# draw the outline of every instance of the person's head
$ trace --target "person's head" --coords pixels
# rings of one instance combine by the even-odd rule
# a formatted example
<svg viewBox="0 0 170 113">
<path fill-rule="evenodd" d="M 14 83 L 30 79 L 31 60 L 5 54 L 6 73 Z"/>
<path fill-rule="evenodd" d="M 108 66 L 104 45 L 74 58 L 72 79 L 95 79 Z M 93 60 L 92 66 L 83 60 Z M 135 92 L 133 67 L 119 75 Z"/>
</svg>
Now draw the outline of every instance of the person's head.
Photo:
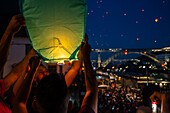
<svg viewBox="0 0 170 113">
<path fill-rule="evenodd" d="M 34 81 L 35 81 L 39 82 L 42 78 L 49 75 L 48 69 L 42 64 L 41 63 L 36 73 Z"/>
<path fill-rule="evenodd" d="M 48 76 L 45 76 L 39 83 L 37 87 L 36 96 L 35 96 L 36 98 L 34 102 L 33 103 L 33 108 L 38 110 L 39 113 L 63 113 L 67 112 L 68 102 L 69 98 L 68 97 L 68 93 L 67 86 L 65 82 L 65 79 L 61 77 L 56 74 L 53 73 Z"/>
</svg>

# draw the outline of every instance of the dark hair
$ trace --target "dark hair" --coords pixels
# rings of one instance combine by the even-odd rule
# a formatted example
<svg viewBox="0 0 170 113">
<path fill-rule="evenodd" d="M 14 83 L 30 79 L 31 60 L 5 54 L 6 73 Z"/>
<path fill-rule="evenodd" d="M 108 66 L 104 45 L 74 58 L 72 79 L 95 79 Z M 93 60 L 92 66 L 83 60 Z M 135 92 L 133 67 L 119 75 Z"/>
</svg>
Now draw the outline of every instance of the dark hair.
<svg viewBox="0 0 170 113">
<path fill-rule="evenodd" d="M 48 76 L 45 76 L 40 82 L 37 87 L 36 96 L 37 100 L 40 105 L 45 111 L 45 112 L 52 113 L 57 111 L 61 111 L 62 108 L 63 110 L 63 107 L 66 101 L 67 93 L 68 92 L 67 89 L 67 85 L 66 85 L 64 77 L 61 77 L 56 74 L 57 73 L 53 73 Z"/>
</svg>

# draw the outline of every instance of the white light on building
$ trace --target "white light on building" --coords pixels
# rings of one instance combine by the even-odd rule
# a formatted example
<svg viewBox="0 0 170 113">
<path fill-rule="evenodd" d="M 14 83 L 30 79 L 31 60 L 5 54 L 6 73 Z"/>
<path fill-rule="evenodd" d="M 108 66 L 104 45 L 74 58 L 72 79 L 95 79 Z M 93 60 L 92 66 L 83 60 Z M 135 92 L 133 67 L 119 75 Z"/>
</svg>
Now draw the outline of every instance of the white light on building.
<svg viewBox="0 0 170 113">
<path fill-rule="evenodd" d="M 157 102 L 152 102 L 152 113 L 157 113 Z"/>
</svg>

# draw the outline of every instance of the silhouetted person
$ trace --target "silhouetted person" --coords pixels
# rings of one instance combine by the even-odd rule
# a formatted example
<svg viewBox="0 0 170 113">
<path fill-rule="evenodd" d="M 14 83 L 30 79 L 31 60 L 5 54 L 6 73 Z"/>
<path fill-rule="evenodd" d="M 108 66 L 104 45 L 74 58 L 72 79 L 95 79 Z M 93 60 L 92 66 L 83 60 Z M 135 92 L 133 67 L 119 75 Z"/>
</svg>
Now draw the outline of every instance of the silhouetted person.
<svg viewBox="0 0 170 113">
<path fill-rule="evenodd" d="M 50 74 L 50 75 L 43 78 L 39 83 L 37 87 L 37 91 L 36 94 L 35 99 L 33 102 L 33 109 L 38 113 L 67 113 L 68 101 L 69 100 L 68 95 L 68 91 L 67 89 L 70 85 L 74 78 L 71 75 L 77 74 L 78 70 L 80 66 L 76 66 L 76 71 L 71 69 L 66 75 L 65 78 L 61 77 L 56 74 Z M 83 100 L 79 113 L 97 113 L 98 88 L 97 85 L 96 76 L 91 64 L 90 57 L 91 48 L 88 44 L 87 40 L 87 36 L 86 34 L 85 42 L 82 43 L 79 54 L 79 58 L 84 62 L 85 74 L 86 94 Z M 13 107 L 13 113 L 27 113 L 26 104 L 31 90 L 32 84 L 38 64 L 38 60 L 34 60 L 36 61 L 31 66 L 31 70 L 29 71 L 27 76 L 20 88 L 16 96 L 15 103 Z M 80 62 L 77 63 L 81 64 Z"/>
</svg>

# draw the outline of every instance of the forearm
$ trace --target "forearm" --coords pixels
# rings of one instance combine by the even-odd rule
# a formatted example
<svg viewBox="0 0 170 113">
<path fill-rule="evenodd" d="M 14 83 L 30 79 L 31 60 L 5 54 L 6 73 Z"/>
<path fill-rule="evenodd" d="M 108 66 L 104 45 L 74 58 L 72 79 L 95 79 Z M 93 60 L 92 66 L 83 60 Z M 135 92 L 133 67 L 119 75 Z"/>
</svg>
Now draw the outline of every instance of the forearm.
<svg viewBox="0 0 170 113">
<path fill-rule="evenodd" d="M 70 69 L 68 73 L 66 74 L 65 79 L 67 87 L 69 88 L 76 76 L 78 72 L 78 69 L 77 72 L 74 70 Z M 73 73 L 74 73 L 74 74 L 73 75 Z"/>
<path fill-rule="evenodd" d="M 13 112 L 16 113 L 27 113 L 26 105 L 28 98 L 30 94 L 31 89 L 33 80 L 34 80 L 35 74 L 40 64 L 40 62 L 41 62 L 39 57 L 32 57 L 30 60 L 30 64 L 29 62 L 31 70 L 28 73 L 28 74 L 22 83 L 19 90 L 16 95 L 13 105 Z"/>
<path fill-rule="evenodd" d="M 0 65 L 0 70 L 1 72 L 7 60 L 9 52 L 9 50 L 12 40 L 14 36 L 14 33 L 10 33 L 6 31 L 5 32 L 0 42 L 0 54 L 1 52 L 0 57 L 1 60 Z"/>
<path fill-rule="evenodd" d="M 94 111 L 96 113 L 97 113 L 98 93 L 98 88 L 97 84 L 96 75 L 93 69 L 91 64 L 90 57 L 89 58 L 84 60 L 85 74 L 85 78 L 86 90 L 86 94 L 83 100 L 82 106 L 87 105 L 91 107 Z"/>
<path fill-rule="evenodd" d="M 65 79 L 67 87 L 69 87 L 71 85 L 77 74 L 81 65 L 81 61 L 74 61 L 72 68 L 71 68 L 65 76 Z"/>
<path fill-rule="evenodd" d="M 15 66 L 12 70 L 4 79 L 4 81 L 6 89 L 7 89 L 19 78 L 22 73 L 23 75 L 24 77 L 26 70 L 27 72 L 27 66 L 29 62 L 29 59 L 34 56 L 35 56 L 36 53 L 35 53 L 33 49 L 25 56 L 25 57 L 22 61 Z M 17 83 L 14 85 L 14 86 L 14 90 L 13 90 L 15 95 L 16 91 L 17 93 L 18 88 L 15 88 L 20 86 L 16 86 L 21 84 Z"/>
<path fill-rule="evenodd" d="M 23 73 L 22 73 L 20 77 L 18 79 L 14 85 L 13 89 L 13 93 L 15 97 L 16 95 L 16 94 L 21 85 L 25 78 L 25 76 L 27 76 L 26 72 L 25 72 Z"/>
<path fill-rule="evenodd" d="M 33 80 L 35 75 L 35 71 L 37 70 L 33 69 L 35 70 L 31 70 L 29 71 L 27 76 L 22 83 L 21 87 L 20 85 L 20 90 L 17 92 L 16 97 L 14 101 L 14 107 L 21 103 L 26 104 L 27 101 L 30 94 L 31 89 Z"/>
<path fill-rule="evenodd" d="M 26 78 L 23 82 L 21 86 L 19 91 L 17 93 L 13 103 L 13 107 L 12 112 L 15 113 L 28 113 L 27 110 L 26 105 L 28 98 L 30 94 L 31 89 L 33 80 L 35 75 L 34 72 L 36 71 L 31 70 L 28 74 Z"/>
<path fill-rule="evenodd" d="M 90 60 L 90 56 L 88 57 L 84 60 L 85 75 L 85 81 L 86 87 L 86 91 L 97 92 L 97 84 L 96 75 L 92 67 L 91 61 Z"/>
</svg>

